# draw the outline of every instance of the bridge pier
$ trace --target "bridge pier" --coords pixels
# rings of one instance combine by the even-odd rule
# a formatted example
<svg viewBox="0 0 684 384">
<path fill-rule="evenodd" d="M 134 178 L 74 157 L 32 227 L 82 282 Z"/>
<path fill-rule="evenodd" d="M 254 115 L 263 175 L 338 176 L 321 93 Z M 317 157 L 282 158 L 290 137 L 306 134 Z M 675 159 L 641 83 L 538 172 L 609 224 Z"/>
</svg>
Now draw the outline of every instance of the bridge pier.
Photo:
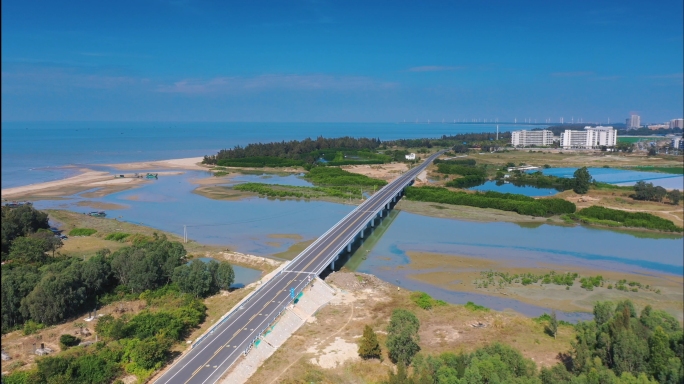
<svg viewBox="0 0 684 384">
<path fill-rule="evenodd" d="M 372 220 L 371 218 L 370 225 L 371 227 L 375 227 L 375 218 L 373 218 Z"/>
<path fill-rule="evenodd" d="M 352 244 L 352 242 L 350 242 L 347 246 L 347 252 L 351 252 Z"/>
<path fill-rule="evenodd" d="M 360 234 L 360 238 L 363 239 L 364 237 L 364 232 L 366 228 L 365 227 L 361 229 Z"/>
</svg>

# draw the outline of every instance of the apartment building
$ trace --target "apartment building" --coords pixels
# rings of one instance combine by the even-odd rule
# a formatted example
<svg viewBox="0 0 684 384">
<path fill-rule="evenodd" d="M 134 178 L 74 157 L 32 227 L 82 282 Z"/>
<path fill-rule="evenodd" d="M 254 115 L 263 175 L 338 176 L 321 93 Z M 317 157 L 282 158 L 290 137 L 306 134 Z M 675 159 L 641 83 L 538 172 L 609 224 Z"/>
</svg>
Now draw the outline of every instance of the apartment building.
<svg viewBox="0 0 684 384">
<path fill-rule="evenodd" d="M 592 127 L 586 126 L 583 131 L 575 130 L 565 130 L 565 132 L 561 133 L 561 139 L 560 144 L 563 149 L 595 149 L 603 146 L 610 147 L 614 147 L 617 142 L 617 131 L 611 126 L 600 126 Z"/>
<path fill-rule="evenodd" d="M 553 144 L 553 135 L 552 131 L 548 130 L 541 130 L 535 131 L 522 130 L 518 131 L 513 131 L 512 134 L 511 143 L 515 148 L 520 146 L 524 147 L 529 146 L 548 146 Z"/>
</svg>

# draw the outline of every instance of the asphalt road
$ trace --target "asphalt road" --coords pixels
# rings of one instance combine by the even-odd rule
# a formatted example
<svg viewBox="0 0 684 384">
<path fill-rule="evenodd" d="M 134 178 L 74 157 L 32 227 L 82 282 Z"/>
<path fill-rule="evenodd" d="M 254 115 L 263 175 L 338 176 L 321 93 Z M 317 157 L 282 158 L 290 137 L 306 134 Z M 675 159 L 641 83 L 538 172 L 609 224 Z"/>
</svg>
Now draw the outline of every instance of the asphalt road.
<svg viewBox="0 0 684 384">
<path fill-rule="evenodd" d="M 408 171 L 395 180 L 378 191 L 352 211 L 295 258 L 282 272 L 261 286 L 245 303 L 186 354 L 171 366 L 155 383 L 163 384 L 170 383 L 176 384 L 185 383 L 215 383 L 255 341 L 285 308 L 292 302 L 291 289 L 294 288 L 295 296 L 308 284 L 309 280 L 322 272 L 330 263 L 356 236 L 373 219 L 377 217 L 381 209 L 403 190 L 423 170 L 442 152 L 430 157 L 420 165 Z"/>
</svg>

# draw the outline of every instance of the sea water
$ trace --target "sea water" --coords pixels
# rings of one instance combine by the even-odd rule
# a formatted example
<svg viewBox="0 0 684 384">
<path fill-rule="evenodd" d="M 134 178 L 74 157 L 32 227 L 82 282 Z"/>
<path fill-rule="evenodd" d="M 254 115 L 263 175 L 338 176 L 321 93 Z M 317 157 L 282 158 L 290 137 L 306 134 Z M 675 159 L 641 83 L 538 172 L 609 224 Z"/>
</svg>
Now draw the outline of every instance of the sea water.
<svg viewBox="0 0 684 384">
<path fill-rule="evenodd" d="M 6 188 L 60 179 L 77 174 L 80 168 L 95 164 L 108 164 L 193 157 L 216 154 L 218 150 L 251 143 L 323 137 L 368 137 L 389 140 L 405 138 L 433 138 L 461 133 L 486 132 L 496 132 L 496 124 L 415 124 L 393 123 L 227 123 L 95 122 L 2 122 L 2 187 Z M 508 129 L 529 129 L 533 126 L 515 125 L 501 125 L 500 131 Z"/>
</svg>

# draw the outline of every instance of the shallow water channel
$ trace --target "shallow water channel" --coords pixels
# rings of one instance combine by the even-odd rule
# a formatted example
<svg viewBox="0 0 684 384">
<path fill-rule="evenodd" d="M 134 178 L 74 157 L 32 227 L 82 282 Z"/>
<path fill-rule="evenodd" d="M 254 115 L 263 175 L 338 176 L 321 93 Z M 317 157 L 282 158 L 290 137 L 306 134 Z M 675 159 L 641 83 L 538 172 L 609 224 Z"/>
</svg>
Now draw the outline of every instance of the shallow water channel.
<svg viewBox="0 0 684 384">
<path fill-rule="evenodd" d="M 363 255 L 352 258 L 349 267 L 373 274 L 387 281 L 412 290 L 420 290 L 445 301 L 461 304 L 470 301 L 498 310 L 509 308 L 530 316 L 537 316 L 550 310 L 509 299 L 476 294 L 455 292 L 407 278 L 411 268 L 396 268 L 410 263 L 406 251 L 417 251 L 505 260 L 516 266 L 533 265 L 538 262 L 640 273 L 657 272 L 681 275 L 683 271 L 682 255 L 684 251 L 681 237 L 669 236 L 658 238 L 578 226 L 572 227 L 553 226 L 544 224 L 533 228 L 502 222 L 485 223 L 428 217 L 404 212 L 397 212 L 384 222 L 385 228 L 368 237 L 368 246 L 358 249 Z M 58 208 L 87 213 L 92 208 L 75 205 L 84 200 L 119 204 L 126 208 L 107 211 L 107 217 L 152 227 L 182 236 L 183 226 L 187 226 L 190 239 L 204 244 L 221 245 L 240 252 L 265 256 L 282 252 L 297 242 L 311 240 L 322 234 L 349 212 L 354 206 L 319 201 L 283 200 L 253 197 L 235 201 L 212 200 L 191 192 L 197 187 L 191 180 L 207 177 L 207 172 L 192 171 L 179 175 L 163 176 L 138 188 L 116 193 L 100 198 L 85 199 L 79 193 L 66 200 L 36 201 L 37 208 Z M 253 181 L 297 185 L 307 182 L 294 175 L 265 177 L 258 175 L 241 175 L 232 179 L 231 183 Z M 589 314 L 559 313 L 559 317 L 568 320 L 587 318 Z"/>
</svg>

